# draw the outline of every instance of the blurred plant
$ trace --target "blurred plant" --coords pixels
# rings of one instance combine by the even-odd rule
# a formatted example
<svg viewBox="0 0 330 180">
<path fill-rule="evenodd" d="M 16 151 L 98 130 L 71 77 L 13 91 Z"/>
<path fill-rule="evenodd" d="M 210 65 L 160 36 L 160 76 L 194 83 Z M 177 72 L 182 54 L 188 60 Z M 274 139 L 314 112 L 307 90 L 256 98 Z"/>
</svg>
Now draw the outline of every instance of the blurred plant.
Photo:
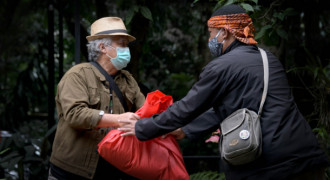
<svg viewBox="0 0 330 180">
<path fill-rule="evenodd" d="M 131 21 L 136 13 L 141 13 L 142 15 L 142 16 L 151 21 L 153 21 L 152 14 L 149 8 L 145 6 L 138 5 L 134 5 L 132 6 L 131 6 L 129 10 L 127 12 L 125 19 L 125 23 L 126 25 L 130 24 Z"/>
<path fill-rule="evenodd" d="M 327 154 L 329 159 L 330 159 L 330 135 L 327 130 L 323 127 L 319 128 L 314 128 L 313 130 L 317 135 L 317 137 L 320 142 L 321 147 L 322 147 Z M 330 167 L 326 168 L 326 175 L 327 179 L 330 179 Z"/>
<path fill-rule="evenodd" d="M 195 80 L 191 75 L 182 73 L 171 73 L 173 74 L 169 74 L 169 78 L 165 80 L 164 81 L 160 86 L 161 88 L 165 89 L 168 94 L 171 94 L 174 100 L 178 100 L 185 96 L 190 88 L 191 88 Z"/>
<path fill-rule="evenodd" d="M 329 105 L 330 99 L 330 59 L 324 62 L 328 62 L 325 64 L 322 63 L 319 57 L 315 57 L 314 55 L 310 53 L 308 49 L 304 48 L 306 54 L 307 64 L 302 67 L 295 67 L 288 70 L 288 73 L 293 73 L 300 81 L 304 87 L 309 93 L 313 99 L 313 109 L 309 115 L 305 116 L 308 122 L 313 125 L 314 129 L 313 129 L 322 147 L 330 158 L 330 138 L 329 134 L 330 130 L 330 109 Z M 311 84 L 305 84 L 305 77 L 312 77 L 313 79 Z"/>
<path fill-rule="evenodd" d="M 48 173 L 49 161 L 49 157 L 51 146 L 48 140 L 49 135 L 55 131 L 55 126 L 46 132 L 47 128 L 47 123 L 44 121 L 31 121 L 28 123 L 26 122 L 22 123 L 17 132 L 15 132 L 8 136 L 2 137 L 0 145 L 0 167 L 4 170 L 5 178 L 12 179 L 27 180 L 31 179 L 35 180 L 40 179 L 47 179 Z"/>
</svg>

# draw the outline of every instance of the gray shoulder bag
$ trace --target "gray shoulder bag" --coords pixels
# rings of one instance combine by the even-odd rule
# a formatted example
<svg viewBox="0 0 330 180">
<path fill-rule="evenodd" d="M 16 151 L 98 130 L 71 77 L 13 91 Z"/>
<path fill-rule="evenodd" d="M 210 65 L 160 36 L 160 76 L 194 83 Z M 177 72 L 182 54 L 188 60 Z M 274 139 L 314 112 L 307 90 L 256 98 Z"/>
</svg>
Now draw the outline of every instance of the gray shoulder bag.
<svg viewBox="0 0 330 180">
<path fill-rule="evenodd" d="M 259 109 L 258 114 L 251 110 L 245 108 L 237 110 L 221 122 L 220 126 L 221 130 L 221 137 L 219 146 L 222 159 L 232 165 L 240 165 L 252 162 L 260 156 L 262 151 L 262 133 L 260 123 L 260 119 L 264 103 L 266 98 L 268 87 L 269 74 L 268 63 L 268 59 L 266 54 L 263 49 L 259 48 L 263 60 L 264 74 L 264 88 Z"/>
</svg>

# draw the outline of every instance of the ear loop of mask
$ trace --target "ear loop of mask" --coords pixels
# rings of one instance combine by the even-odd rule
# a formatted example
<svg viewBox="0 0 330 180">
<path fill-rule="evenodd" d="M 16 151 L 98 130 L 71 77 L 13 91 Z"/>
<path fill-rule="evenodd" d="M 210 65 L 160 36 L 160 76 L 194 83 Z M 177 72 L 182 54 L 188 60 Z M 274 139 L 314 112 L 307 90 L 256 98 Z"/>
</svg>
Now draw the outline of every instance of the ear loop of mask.
<svg viewBox="0 0 330 180">
<path fill-rule="evenodd" d="M 115 58 L 116 57 L 112 57 L 106 53 L 106 56 L 110 58 L 111 59 Z M 109 47 L 116 50 L 115 48 L 110 45 L 108 45 Z"/>
<path fill-rule="evenodd" d="M 223 40 L 220 44 L 218 41 L 218 39 L 217 39 L 222 29 L 220 29 L 216 35 L 216 36 L 211 39 L 208 44 L 210 51 L 212 55 L 212 56 L 217 57 L 219 57 L 222 53 L 222 47 L 225 40 Z"/>
<path fill-rule="evenodd" d="M 120 70 L 126 67 L 129 62 L 131 57 L 130 52 L 128 47 L 119 47 L 115 48 L 111 46 L 110 47 L 114 49 L 115 49 L 117 54 L 116 57 L 112 57 L 106 53 L 106 56 L 110 58 L 110 61 L 117 70 Z"/>
<path fill-rule="evenodd" d="M 218 37 L 222 29 L 224 32 L 224 29 L 223 28 L 219 30 L 218 34 L 217 32 L 216 39 Z M 224 41 L 220 42 L 223 44 L 225 41 L 225 39 L 222 40 Z"/>
<path fill-rule="evenodd" d="M 215 37 L 215 38 L 219 38 L 218 37 L 222 29 L 220 29 Z"/>
<path fill-rule="evenodd" d="M 222 54 L 223 45 L 225 41 L 225 39 L 223 39 L 223 41 L 217 44 L 220 44 L 218 45 L 219 47 L 219 54 L 217 55 L 221 56 Z M 216 34 L 216 39 L 218 37 L 221 31 L 221 30 L 225 31 L 223 30 L 225 29 L 220 29 L 217 35 Z"/>
</svg>

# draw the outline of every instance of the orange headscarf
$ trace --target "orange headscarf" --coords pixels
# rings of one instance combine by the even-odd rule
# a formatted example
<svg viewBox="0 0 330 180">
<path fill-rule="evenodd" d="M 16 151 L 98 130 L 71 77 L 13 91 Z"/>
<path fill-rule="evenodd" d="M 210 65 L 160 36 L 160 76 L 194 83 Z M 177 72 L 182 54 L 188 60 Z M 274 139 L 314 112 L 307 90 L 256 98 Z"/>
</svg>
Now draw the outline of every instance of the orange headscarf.
<svg viewBox="0 0 330 180">
<path fill-rule="evenodd" d="M 235 38 L 242 42 L 246 44 L 252 44 L 254 45 L 258 43 L 254 40 L 254 35 L 255 29 L 252 23 L 252 21 L 248 14 L 244 13 L 239 13 L 241 14 L 220 15 L 211 17 L 208 21 L 208 27 L 217 28 L 223 28 L 227 29 L 232 33 Z"/>
</svg>

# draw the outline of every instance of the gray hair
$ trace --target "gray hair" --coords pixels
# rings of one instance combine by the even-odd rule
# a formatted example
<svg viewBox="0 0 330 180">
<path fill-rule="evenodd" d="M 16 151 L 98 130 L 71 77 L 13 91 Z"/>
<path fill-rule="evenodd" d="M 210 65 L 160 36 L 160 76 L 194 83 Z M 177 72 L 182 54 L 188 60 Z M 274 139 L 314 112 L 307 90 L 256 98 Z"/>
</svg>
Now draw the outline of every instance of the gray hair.
<svg viewBox="0 0 330 180">
<path fill-rule="evenodd" d="M 102 43 L 107 46 L 107 45 L 110 46 L 112 41 L 113 40 L 109 37 L 110 38 L 104 38 L 98 39 L 88 42 L 87 46 L 88 52 L 88 57 L 89 61 L 96 61 L 101 53 L 101 51 L 99 47 L 100 44 Z"/>
</svg>

